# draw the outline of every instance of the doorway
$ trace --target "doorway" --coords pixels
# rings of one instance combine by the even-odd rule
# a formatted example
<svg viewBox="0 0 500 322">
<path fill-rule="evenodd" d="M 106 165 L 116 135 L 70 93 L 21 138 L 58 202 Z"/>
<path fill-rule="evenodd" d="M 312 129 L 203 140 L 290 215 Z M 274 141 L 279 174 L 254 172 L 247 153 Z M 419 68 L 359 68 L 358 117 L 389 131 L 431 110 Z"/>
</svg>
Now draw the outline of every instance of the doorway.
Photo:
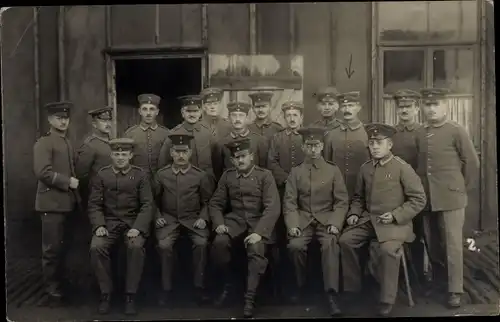
<svg viewBox="0 0 500 322">
<path fill-rule="evenodd" d="M 115 59 L 115 81 L 117 112 L 117 133 L 123 134 L 128 127 L 139 123 L 140 117 L 137 111 L 138 104 L 137 96 L 144 93 L 152 93 L 161 96 L 159 110 L 158 123 L 168 128 L 172 128 L 183 121 L 180 111 L 181 104 L 177 97 L 184 95 L 197 94 L 202 90 L 202 58 L 161 58 Z"/>
</svg>

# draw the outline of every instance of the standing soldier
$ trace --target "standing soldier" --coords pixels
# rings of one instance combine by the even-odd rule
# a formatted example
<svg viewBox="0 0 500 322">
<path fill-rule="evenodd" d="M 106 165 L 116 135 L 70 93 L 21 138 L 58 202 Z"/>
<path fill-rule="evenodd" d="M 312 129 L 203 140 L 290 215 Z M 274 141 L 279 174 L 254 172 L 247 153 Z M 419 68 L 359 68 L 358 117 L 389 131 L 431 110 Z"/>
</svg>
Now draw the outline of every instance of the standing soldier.
<svg viewBox="0 0 500 322">
<path fill-rule="evenodd" d="M 230 286 L 229 276 L 231 272 L 229 266 L 231 259 L 231 249 L 235 242 L 243 240 L 246 247 L 248 262 L 247 286 L 245 295 L 244 316 L 249 317 L 253 316 L 254 300 L 261 276 L 265 273 L 268 261 L 265 255 L 267 245 L 273 242 L 272 235 L 276 221 L 280 213 L 279 197 L 274 178 L 269 170 L 254 165 L 251 143 L 247 137 L 229 142 L 226 148 L 230 150 L 234 167 L 224 172 L 219 182 L 216 190 L 210 202 L 210 213 L 216 234 L 212 245 L 211 254 L 214 263 L 218 269 L 224 272 L 223 277 L 225 278 L 223 291 L 216 302 L 217 305 L 222 305 L 227 298 Z M 230 206 L 230 212 L 226 212 L 226 205 Z"/>
<path fill-rule="evenodd" d="M 449 296 L 448 303 L 450 307 L 457 307 L 461 305 L 461 295 L 463 291 L 463 228 L 467 203 L 467 191 L 473 186 L 479 166 L 479 160 L 473 144 L 466 131 L 461 125 L 447 119 L 447 89 L 434 88 L 421 90 L 423 110 L 427 123 L 417 131 L 417 150 L 419 154 L 417 172 L 422 180 L 428 199 L 424 220 L 425 236 L 429 249 L 434 281 L 447 280 Z M 447 266 L 447 274 L 443 270 Z"/>
<path fill-rule="evenodd" d="M 329 161 L 332 161 L 340 168 L 344 178 L 350 198 L 352 198 L 355 188 L 357 176 L 359 169 L 363 163 L 370 159 L 368 148 L 368 138 L 363 124 L 358 117 L 358 114 L 361 109 L 359 92 L 349 92 L 337 96 L 340 103 L 340 112 L 342 113 L 344 121 L 339 126 L 329 132 L 325 139 L 324 158 Z"/>
<path fill-rule="evenodd" d="M 249 129 L 254 132 L 263 136 L 267 139 L 270 140 L 274 134 L 278 132 L 284 128 L 279 123 L 275 122 L 271 119 L 271 101 L 273 96 L 272 92 L 259 91 L 259 92 L 248 94 L 252 101 L 252 107 L 255 115 L 255 119 L 253 123 L 249 125 Z"/>
<path fill-rule="evenodd" d="M 303 146 L 306 156 L 305 162 L 296 167 L 292 168 L 286 184 L 286 189 L 283 204 L 283 211 L 289 238 L 288 249 L 295 269 L 297 286 L 297 293 L 292 299 L 294 303 L 298 301 L 304 287 L 308 245 L 315 236 L 321 245 L 322 268 L 324 288 L 328 297 L 330 313 L 333 317 L 341 313 L 336 303 L 336 296 L 339 289 L 339 257 L 340 251 L 338 243 L 339 233 L 343 226 L 349 205 L 349 200 L 343 177 L 338 167 L 334 164 L 324 160 L 322 154 L 324 134 L 325 130 L 321 128 L 307 128 L 298 130 L 303 139 Z"/>
<path fill-rule="evenodd" d="M 404 242 L 411 242 L 414 238 L 412 226 L 412 219 L 425 207 L 426 197 L 421 182 L 411 166 L 391 153 L 392 142 L 391 138 L 397 129 L 385 124 L 373 123 L 366 126 L 369 137 L 369 148 L 373 160 L 364 163 L 359 171 L 356 189 L 347 220 L 348 226 L 340 237 L 341 255 L 343 272 L 344 290 L 355 293 L 361 291 L 361 281 L 362 271 L 358 254 L 359 249 L 373 240 L 377 240 L 379 257 L 380 301 L 379 314 L 383 316 L 389 315 L 397 296 L 400 265 Z"/>
<path fill-rule="evenodd" d="M 131 315 L 136 314 L 135 295 L 141 279 L 145 254 L 144 243 L 148 235 L 151 221 L 154 201 L 151 188 L 150 179 L 146 171 L 136 166 L 130 165 L 130 161 L 133 157 L 134 141 L 127 138 L 110 140 L 112 164 L 101 169 L 92 179 L 91 191 L 89 199 L 88 211 L 93 233 L 90 248 L 91 263 L 95 271 L 101 292 L 101 298 L 98 312 L 105 315 L 109 310 L 111 293 L 113 289 L 110 253 L 112 247 L 123 237 L 127 247 L 126 288 L 126 303 L 125 314 Z"/>
<path fill-rule="evenodd" d="M 203 114 L 201 120 L 201 124 L 208 129 L 209 129 L 212 134 L 213 138 L 217 141 L 219 138 L 223 137 L 231 131 L 231 123 L 227 119 L 220 117 L 221 111 L 221 102 L 223 95 L 223 90 L 216 88 L 205 88 L 200 94 L 203 100 L 203 106 L 202 104 Z"/>
<path fill-rule="evenodd" d="M 210 130 L 200 124 L 199 121 L 201 114 L 201 107 L 202 101 L 200 96 L 194 95 L 189 95 L 178 98 L 182 101 L 182 107 L 181 112 L 184 122 L 173 128 L 170 132 L 172 134 L 189 134 L 195 137 L 190 141 L 191 146 L 190 148 L 191 164 L 207 172 L 213 173 L 213 167 L 212 156 L 215 146 L 214 139 L 212 138 Z M 172 145 L 172 141 L 167 137 L 160 150 L 159 163 L 160 168 L 172 163 L 171 149 Z"/>
<path fill-rule="evenodd" d="M 328 86 L 330 87 L 321 88 L 315 95 L 317 99 L 317 103 L 316 106 L 321 115 L 320 119 L 312 123 L 310 126 L 323 128 L 327 131 L 325 133 L 326 135 L 329 131 L 339 127 L 340 123 L 336 118 L 336 114 L 339 108 L 339 105 L 337 97 L 339 93 L 336 88 Z"/>
<path fill-rule="evenodd" d="M 158 124 L 156 120 L 160 109 L 158 107 L 161 99 L 159 96 L 152 94 L 142 94 L 138 96 L 139 105 L 139 113 L 141 117 L 141 121 L 140 124 L 130 127 L 125 133 L 125 137 L 133 139 L 135 144 L 134 158 L 132 162 L 133 164 L 142 168 L 151 176 L 158 170 L 158 163 L 160 150 L 163 143 L 167 138 L 169 131 L 168 129 Z"/>
<path fill-rule="evenodd" d="M 168 150 L 174 163 L 160 169 L 155 176 L 155 192 L 159 209 L 156 220 L 156 235 L 158 242 L 158 249 L 161 259 L 163 291 L 159 300 L 161 306 L 165 306 L 171 297 L 172 283 L 172 276 L 174 257 L 174 245 L 181 234 L 187 234 L 192 241 L 193 249 L 194 283 L 198 302 L 204 302 L 204 275 L 206 263 L 207 249 L 209 233 L 208 226 L 209 215 L 208 210 L 208 203 L 215 188 L 215 180 L 211 172 L 206 172 L 191 164 L 189 160 L 192 152 L 189 142 L 195 138 L 190 134 L 170 134 L 169 138 L 172 147 Z"/>
<path fill-rule="evenodd" d="M 50 127 L 50 131 L 36 142 L 34 146 L 34 172 L 38 181 L 35 205 L 35 210 L 41 214 L 42 230 L 42 266 L 43 274 L 50 305 L 57 306 L 61 304 L 61 274 L 64 274 L 63 270 L 64 256 L 63 242 L 66 236 L 66 223 L 77 202 L 77 196 L 76 192 L 80 182 L 76 177 L 74 166 L 74 151 L 66 136 L 70 121 L 70 111 L 73 106 L 72 102 L 55 102 L 46 105 Z"/>
</svg>

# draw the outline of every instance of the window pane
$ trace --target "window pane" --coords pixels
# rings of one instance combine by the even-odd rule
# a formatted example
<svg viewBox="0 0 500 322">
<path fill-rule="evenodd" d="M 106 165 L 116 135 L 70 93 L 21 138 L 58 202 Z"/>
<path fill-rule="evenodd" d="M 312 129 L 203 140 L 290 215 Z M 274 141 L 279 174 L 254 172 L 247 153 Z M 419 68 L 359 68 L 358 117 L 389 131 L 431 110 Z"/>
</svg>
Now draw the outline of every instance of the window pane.
<svg viewBox="0 0 500 322">
<path fill-rule="evenodd" d="M 380 35 L 380 39 L 386 41 L 419 40 L 425 39 L 427 28 L 427 6 L 425 1 L 414 1 L 410 2 L 377 2 L 378 8 L 378 16 Z"/>
<path fill-rule="evenodd" d="M 430 36 L 432 40 L 463 41 L 474 41 L 477 37 L 477 5 L 476 1 L 429 1 L 429 20 Z"/>
<path fill-rule="evenodd" d="M 433 85 L 436 87 L 441 87 L 448 88 L 458 94 L 473 94 L 474 58 L 472 49 L 446 49 L 444 50 L 435 50 L 433 54 Z"/>
</svg>

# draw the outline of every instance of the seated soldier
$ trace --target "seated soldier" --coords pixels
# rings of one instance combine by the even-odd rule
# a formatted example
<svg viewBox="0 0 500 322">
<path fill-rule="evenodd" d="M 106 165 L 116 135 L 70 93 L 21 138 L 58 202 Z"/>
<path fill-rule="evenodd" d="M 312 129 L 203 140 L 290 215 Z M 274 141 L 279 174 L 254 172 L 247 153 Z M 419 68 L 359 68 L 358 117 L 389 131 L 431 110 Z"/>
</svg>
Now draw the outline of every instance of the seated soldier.
<svg viewBox="0 0 500 322">
<path fill-rule="evenodd" d="M 145 254 L 144 243 L 148 234 L 151 221 L 154 202 L 151 190 L 151 186 L 148 174 L 141 168 L 129 164 L 133 156 L 134 140 L 126 138 L 110 140 L 112 165 L 103 167 L 92 179 L 91 190 L 88 206 L 88 213 L 94 234 L 91 241 L 90 250 L 91 263 L 95 271 L 102 295 L 98 313 L 104 314 L 109 311 L 110 297 L 113 288 L 111 272 L 110 253 L 111 247 L 123 237 L 127 247 L 126 289 L 126 314 L 136 314 L 134 298 L 141 279 Z"/>
<path fill-rule="evenodd" d="M 359 172 L 354 196 L 347 219 L 347 226 L 340 237 L 341 255 L 344 283 L 344 292 L 359 292 L 361 288 L 361 279 L 362 271 L 360 265 L 358 250 L 374 239 L 379 242 L 379 273 L 378 279 L 381 285 L 379 314 L 383 316 L 389 315 L 396 298 L 398 289 L 399 270 L 404 242 L 411 242 L 414 238 L 412 226 L 412 220 L 425 206 L 426 198 L 422 184 L 412 167 L 400 158 L 392 155 L 391 150 L 393 144 L 391 138 L 396 132 L 395 128 L 385 124 L 374 123 L 366 125 L 369 141 L 369 148 L 372 159 L 362 165 Z"/>
<path fill-rule="evenodd" d="M 162 280 L 163 291 L 160 296 L 159 302 L 161 306 L 165 306 L 171 297 L 172 283 L 172 274 L 174 258 L 174 245 L 181 234 L 187 234 L 192 241 L 193 249 L 194 284 L 196 289 L 197 300 L 200 304 L 206 300 L 204 293 L 204 277 L 209 233 L 207 223 L 209 219 L 208 204 L 215 187 L 215 178 L 211 174 L 196 167 L 190 163 L 191 151 L 190 144 L 194 137 L 189 134 L 172 134 L 168 137 L 171 144 L 170 153 L 173 163 L 160 169 L 155 176 L 154 187 L 158 207 L 156 223 L 156 234 L 161 262 Z"/>
<path fill-rule="evenodd" d="M 231 159 L 235 167 L 225 171 L 210 202 L 210 213 L 216 234 L 211 251 L 212 260 L 218 270 L 224 272 L 223 277 L 225 278 L 223 291 L 216 302 L 218 306 L 222 305 L 226 300 L 230 286 L 229 276 L 231 272 L 229 266 L 231 259 L 231 247 L 237 242 L 243 241 L 246 247 L 248 262 L 248 271 L 244 310 L 244 316 L 249 317 L 253 316 L 254 300 L 261 276 L 265 273 L 268 261 L 265 255 L 267 245 L 273 242 L 271 237 L 277 220 L 280 214 L 279 194 L 273 177 L 270 171 L 255 165 L 249 138 L 243 138 L 231 142 L 226 145 L 232 155 Z M 226 212 L 227 204 L 230 210 Z"/>
</svg>

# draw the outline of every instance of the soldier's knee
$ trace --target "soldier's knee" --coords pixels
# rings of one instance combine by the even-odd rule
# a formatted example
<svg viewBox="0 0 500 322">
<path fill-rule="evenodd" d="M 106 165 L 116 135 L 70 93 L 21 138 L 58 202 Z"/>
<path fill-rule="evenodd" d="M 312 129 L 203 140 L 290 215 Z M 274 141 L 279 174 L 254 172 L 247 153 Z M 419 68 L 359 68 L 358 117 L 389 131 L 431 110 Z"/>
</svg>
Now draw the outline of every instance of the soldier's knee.
<svg viewBox="0 0 500 322">
<path fill-rule="evenodd" d="M 165 238 L 158 240 L 158 249 L 161 251 L 173 251 L 175 240 L 172 239 L 167 237 L 168 238 Z"/>
<path fill-rule="evenodd" d="M 291 238 L 293 239 L 289 239 L 289 241 L 287 245 L 287 250 L 288 248 L 289 252 L 295 252 L 306 251 L 307 249 L 307 244 L 302 239 L 298 238 Z"/>
<path fill-rule="evenodd" d="M 401 243 L 389 242 L 384 242 L 379 244 L 379 250 L 381 255 L 386 256 L 397 257 L 401 255 L 401 251 L 402 245 Z"/>
<path fill-rule="evenodd" d="M 91 253 L 97 253 L 101 254 L 109 252 L 108 251 L 108 246 L 106 242 L 106 237 L 100 237 L 94 236 L 91 241 L 90 250 Z"/>
<path fill-rule="evenodd" d="M 134 237 L 136 238 L 127 238 L 126 241 L 127 249 L 132 250 L 142 250 L 144 245 L 144 241 L 143 239 L 139 237 Z"/>
<path fill-rule="evenodd" d="M 330 236 L 332 237 L 320 239 L 320 243 L 321 251 L 329 250 L 333 248 L 338 244 L 336 236 Z"/>
<path fill-rule="evenodd" d="M 228 236 L 224 234 L 222 235 L 217 235 L 214 239 L 212 243 L 212 248 L 217 249 L 221 249 L 229 247 L 230 240 Z"/>
<path fill-rule="evenodd" d="M 204 237 L 196 237 L 198 238 L 193 238 L 192 242 L 193 244 L 193 249 L 194 247 L 199 248 L 206 248 L 208 245 L 208 239 Z"/>
<path fill-rule="evenodd" d="M 261 241 L 254 244 L 248 244 L 246 250 L 247 248 L 247 254 L 252 255 L 257 255 L 264 256 L 265 254 L 265 247 L 266 245 L 262 242 Z"/>
<path fill-rule="evenodd" d="M 350 235 L 346 234 L 342 234 L 338 239 L 338 243 L 341 247 L 345 247 L 350 248 L 354 246 L 354 242 Z"/>
</svg>

